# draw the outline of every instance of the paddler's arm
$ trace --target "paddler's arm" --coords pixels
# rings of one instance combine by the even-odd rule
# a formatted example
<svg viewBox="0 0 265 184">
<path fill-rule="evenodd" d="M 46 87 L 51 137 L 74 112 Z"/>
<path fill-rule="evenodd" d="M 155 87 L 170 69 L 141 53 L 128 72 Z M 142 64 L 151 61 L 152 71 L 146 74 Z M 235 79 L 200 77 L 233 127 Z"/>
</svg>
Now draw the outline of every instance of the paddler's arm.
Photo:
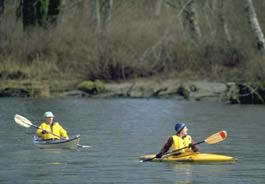
<svg viewBox="0 0 265 184">
<path fill-rule="evenodd" d="M 171 136 L 167 141 L 166 143 L 158 154 L 156 154 L 156 158 L 160 158 L 169 150 L 173 143 L 173 139 Z"/>
<path fill-rule="evenodd" d="M 197 145 L 193 145 L 193 144 L 197 143 L 193 140 L 192 139 L 192 144 L 191 148 L 193 152 L 198 152 L 199 150 L 199 146 Z"/>
<path fill-rule="evenodd" d="M 67 132 L 57 121 L 59 128 L 61 138 L 62 137 L 65 139 L 69 139 L 69 137 Z"/>
<path fill-rule="evenodd" d="M 37 136 L 42 137 L 43 133 L 43 129 L 46 127 L 43 127 L 43 122 L 39 127 L 36 132 Z"/>
<path fill-rule="evenodd" d="M 61 136 L 65 138 L 65 139 L 69 139 L 69 137 L 67 132 L 63 127 L 61 130 Z"/>
</svg>

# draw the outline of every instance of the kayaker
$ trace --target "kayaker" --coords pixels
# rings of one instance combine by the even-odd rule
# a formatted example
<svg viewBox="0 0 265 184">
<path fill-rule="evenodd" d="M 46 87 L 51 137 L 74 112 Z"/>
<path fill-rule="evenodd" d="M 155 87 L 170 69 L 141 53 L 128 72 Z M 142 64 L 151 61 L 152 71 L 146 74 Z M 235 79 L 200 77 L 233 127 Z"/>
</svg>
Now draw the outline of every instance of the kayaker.
<svg viewBox="0 0 265 184">
<path fill-rule="evenodd" d="M 36 132 L 36 134 L 44 140 L 55 139 L 67 139 L 69 138 L 67 132 L 58 122 L 54 122 L 54 116 L 52 112 L 45 112 L 44 115 L 45 121 L 43 121 L 39 127 Z"/>
<path fill-rule="evenodd" d="M 176 135 L 171 136 L 161 150 L 156 156 L 156 158 L 161 158 L 167 151 L 171 149 L 172 151 L 176 150 L 189 146 L 188 148 L 180 150 L 181 151 L 177 152 L 175 153 L 178 154 L 186 152 L 197 152 L 199 151 L 199 147 L 196 145 L 191 145 L 195 143 L 192 139 L 190 135 L 188 135 L 188 129 L 185 123 L 176 123 L 175 127 L 176 133 Z"/>
</svg>

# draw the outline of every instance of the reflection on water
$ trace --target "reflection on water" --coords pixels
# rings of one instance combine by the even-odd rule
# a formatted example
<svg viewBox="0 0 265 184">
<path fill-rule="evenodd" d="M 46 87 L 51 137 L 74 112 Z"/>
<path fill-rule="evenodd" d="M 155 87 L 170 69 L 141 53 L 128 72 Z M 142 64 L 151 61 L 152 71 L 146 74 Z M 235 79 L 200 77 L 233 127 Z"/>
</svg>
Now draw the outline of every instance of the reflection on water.
<svg viewBox="0 0 265 184">
<path fill-rule="evenodd" d="M 52 163 L 47 163 L 49 166 L 49 164 L 52 165 L 59 165 L 64 163 L 56 162 L 50 162 Z"/>
<path fill-rule="evenodd" d="M 160 99 L 155 100 L 133 99 L 40 99 L 0 98 L 0 104 L 1 116 L 0 121 L 1 125 L 0 134 L 0 183 L 44 183 L 64 183 L 132 183 L 155 184 L 162 183 L 169 184 L 173 183 L 178 184 L 204 183 L 208 184 L 229 183 L 263 183 L 264 179 L 265 162 L 264 155 L 265 149 L 263 145 L 264 140 L 262 136 L 265 130 L 264 121 L 264 106 L 251 106 L 229 105 L 214 103 L 191 102 Z M 200 148 L 201 152 L 223 154 L 237 157 L 239 162 L 232 164 L 198 164 L 186 163 L 172 164 L 166 163 L 143 163 L 138 160 L 139 156 L 149 153 L 157 153 L 161 148 L 169 136 L 174 134 L 174 125 L 176 120 L 187 122 L 192 137 L 198 142 L 215 132 L 222 130 L 228 130 L 228 139 L 218 144 L 211 145 L 201 144 Z M 14 114 L 21 114 L 38 124 L 42 118 L 42 113 L 48 110 L 54 112 L 56 119 L 64 125 L 70 135 L 81 134 L 81 144 L 93 146 L 89 149 L 67 150 L 42 150 L 35 147 L 32 142 L 32 135 L 36 129 L 27 129 L 19 126 L 13 121 Z"/>
<path fill-rule="evenodd" d="M 170 164 L 170 169 L 178 174 L 176 174 L 176 177 L 181 176 L 182 176 L 182 180 L 181 182 L 177 181 L 176 184 L 184 183 L 185 184 L 189 184 L 191 183 L 192 173 L 192 165 L 190 164 Z"/>
</svg>

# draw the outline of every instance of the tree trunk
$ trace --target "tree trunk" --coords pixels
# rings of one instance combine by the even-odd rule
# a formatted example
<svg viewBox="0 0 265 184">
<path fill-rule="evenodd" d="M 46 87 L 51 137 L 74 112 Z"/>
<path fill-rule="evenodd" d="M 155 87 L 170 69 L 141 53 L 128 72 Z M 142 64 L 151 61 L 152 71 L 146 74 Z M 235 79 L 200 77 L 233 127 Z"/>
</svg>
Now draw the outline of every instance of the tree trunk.
<svg viewBox="0 0 265 184">
<path fill-rule="evenodd" d="M 49 1 L 48 10 L 48 22 L 52 24 L 56 24 L 57 22 L 58 17 L 60 12 L 61 0 L 51 0 Z"/>
<path fill-rule="evenodd" d="M 256 37 L 257 41 L 257 46 L 258 50 L 263 50 L 264 52 L 265 46 L 265 42 L 264 35 L 260 26 L 255 10 L 252 0 L 244 0 L 245 2 L 245 9 L 247 13 L 248 17 L 248 19 L 250 26 L 254 33 Z"/>
<path fill-rule="evenodd" d="M 31 27 L 37 26 L 46 27 L 48 23 L 56 24 L 58 16 L 60 12 L 59 10 L 62 2 L 62 0 L 23 0 L 21 4 L 22 6 L 23 23 L 24 29 Z"/>
<path fill-rule="evenodd" d="M 97 23 L 97 27 L 99 31 L 105 31 L 107 27 L 107 23 L 111 20 L 111 12 L 113 1 L 114 0 L 97 0 L 96 3 L 96 11 Z"/>
<path fill-rule="evenodd" d="M 5 3 L 4 5 L 5 1 L 6 0 L 0 0 L 0 15 L 4 13 L 5 5 L 4 7 Z"/>
<path fill-rule="evenodd" d="M 101 14 L 102 22 L 101 20 L 102 26 L 101 24 L 102 28 L 101 26 L 102 29 L 100 30 L 106 30 L 107 26 L 107 24 L 111 19 L 111 12 L 113 1 L 111 0 L 105 0 L 101 1 Z"/>
<path fill-rule="evenodd" d="M 30 27 L 33 27 L 35 24 L 35 10 L 34 6 L 35 0 L 24 0 L 23 3 L 22 13 L 23 17 L 23 23 L 24 29 L 26 29 Z"/>
<path fill-rule="evenodd" d="M 224 16 L 224 0 L 217 0 L 217 6 L 218 12 L 217 10 L 218 21 L 220 25 L 220 34 L 217 28 L 217 36 L 221 35 L 220 38 L 226 42 L 231 42 L 232 40 L 231 41 L 231 36 L 226 22 Z"/>
<path fill-rule="evenodd" d="M 157 0 L 156 4 L 155 15 L 157 17 L 159 17 L 161 13 L 161 11 L 162 5 L 164 0 Z"/>
<path fill-rule="evenodd" d="M 87 15 L 89 20 L 89 25 L 90 23 L 91 29 L 95 30 L 93 29 L 98 28 L 98 16 L 101 16 L 99 15 L 98 14 L 98 0 L 90 0 L 86 3 L 88 3 L 87 7 L 89 8 L 87 9 L 88 13 Z"/>
<path fill-rule="evenodd" d="M 211 8 L 213 9 L 213 12 L 216 16 L 217 17 L 215 23 L 216 23 L 215 30 L 216 30 L 215 32 L 216 36 L 215 36 L 218 40 L 218 42 L 227 43 L 231 42 L 231 37 L 228 28 L 227 24 L 224 17 L 224 0 L 212 0 L 212 4 Z"/>
<path fill-rule="evenodd" d="M 102 18 L 101 13 L 101 0 L 96 0 L 96 10 L 97 24 L 97 28 L 100 32 L 102 29 L 102 21 L 101 18 L 102 20 L 101 16 Z"/>
<path fill-rule="evenodd" d="M 94 19 L 96 20 L 97 14 L 97 0 L 92 0 L 88 1 L 89 5 L 88 4 L 89 18 Z"/>
<path fill-rule="evenodd" d="M 34 4 L 33 7 L 34 5 L 35 14 L 35 18 L 38 24 L 38 25 L 43 27 L 47 26 L 48 14 L 48 10 L 49 2 L 50 0 L 39 0 L 35 0 Z M 55 0 L 51 0 L 52 1 L 53 1 Z"/>
<path fill-rule="evenodd" d="M 198 23 L 197 15 L 195 10 L 193 6 L 194 5 L 194 1 L 192 0 L 185 0 L 183 15 L 183 19 L 184 31 L 186 33 L 186 37 L 191 38 L 195 40 L 199 40 L 201 37 L 201 32 Z"/>
</svg>

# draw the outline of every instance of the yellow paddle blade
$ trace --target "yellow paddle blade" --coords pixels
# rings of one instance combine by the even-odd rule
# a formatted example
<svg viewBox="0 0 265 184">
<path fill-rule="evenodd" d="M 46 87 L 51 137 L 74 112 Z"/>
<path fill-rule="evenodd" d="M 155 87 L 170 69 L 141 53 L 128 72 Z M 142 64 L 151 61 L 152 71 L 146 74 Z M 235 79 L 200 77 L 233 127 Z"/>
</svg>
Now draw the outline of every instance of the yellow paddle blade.
<svg viewBox="0 0 265 184">
<path fill-rule="evenodd" d="M 16 114 L 14 117 L 15 122 L 20 125 L 24 127 L 29 128 L 31 125 L 32 127 L 32 125 L 31 121 L 24 117 L 20 115 Z"/>
<path fill-rule="evenodd" d="M 220 131 L 210 136 L 206 139 L 205 138 L 205 143 L 210 144 L 214 144 L 222 141 L 226 139 L 227 137 L 227 133 L 224 129 L 223 131 Z"/>
</svg>

